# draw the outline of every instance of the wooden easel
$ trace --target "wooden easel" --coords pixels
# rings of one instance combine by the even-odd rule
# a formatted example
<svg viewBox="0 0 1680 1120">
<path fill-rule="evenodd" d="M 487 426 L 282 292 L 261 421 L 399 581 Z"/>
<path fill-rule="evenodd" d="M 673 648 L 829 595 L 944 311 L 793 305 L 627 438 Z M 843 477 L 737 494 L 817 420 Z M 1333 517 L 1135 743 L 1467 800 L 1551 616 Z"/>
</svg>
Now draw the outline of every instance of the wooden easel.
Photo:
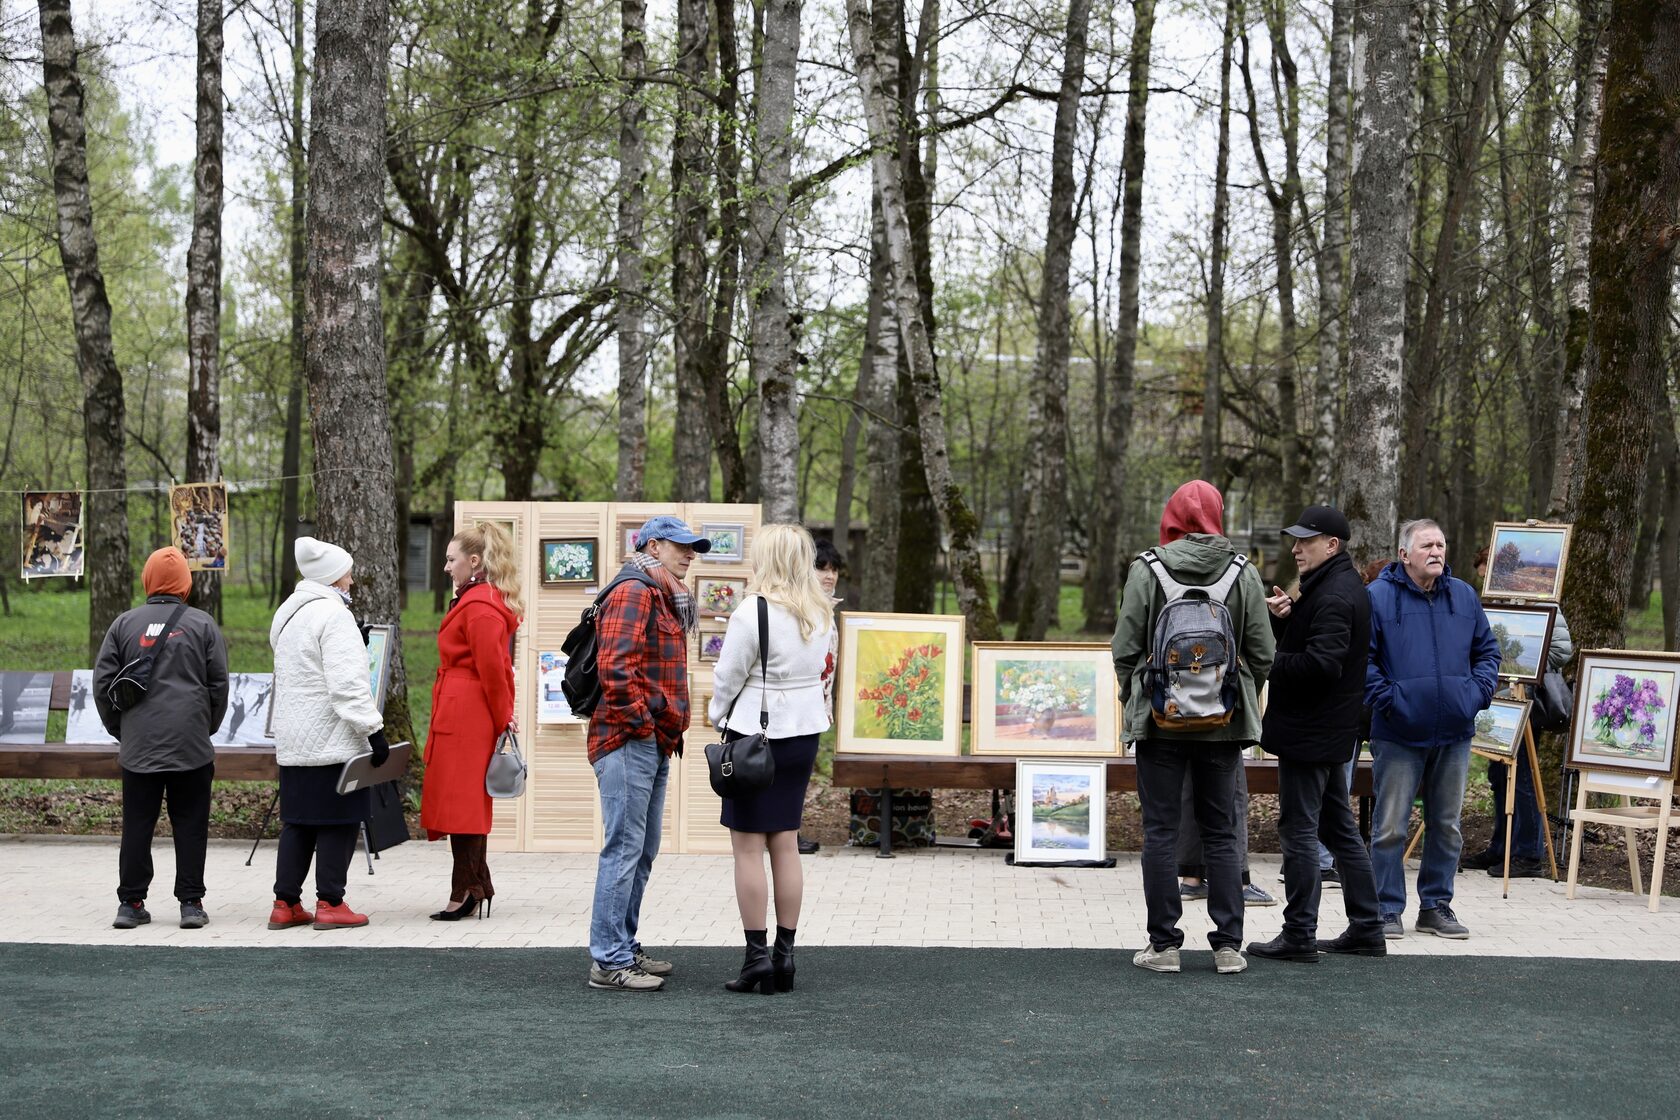
<svg viewBox="0 0 1680 1120">
<path fill-rule="evenodd" d="M 1584 824 L 1588 822 L 1622 828 L 1626 840 L 1630 877 L 1635 895 L 1643 892 L 1636 843 L 1636 830 L 1653 828 L 1658 831 L 1647 910 L 1654 913 L 1658 910 L 1668 834 L 1670 828 L 1675 779 L 1663 776 L 1643 777 L 1621 773 L 1582 769 L 1579 773 L 1576 807 L 1570 814 L 1573 824 L 1566 893 L 1568 899 L 1575 897 Z M 1618 795 L 1622 805 L 1589 810 L 1586 805 L 1589 792 Z M 1634 799 L 1657 801 L 1656 805 L 1634 805 Z"/>
</svg>

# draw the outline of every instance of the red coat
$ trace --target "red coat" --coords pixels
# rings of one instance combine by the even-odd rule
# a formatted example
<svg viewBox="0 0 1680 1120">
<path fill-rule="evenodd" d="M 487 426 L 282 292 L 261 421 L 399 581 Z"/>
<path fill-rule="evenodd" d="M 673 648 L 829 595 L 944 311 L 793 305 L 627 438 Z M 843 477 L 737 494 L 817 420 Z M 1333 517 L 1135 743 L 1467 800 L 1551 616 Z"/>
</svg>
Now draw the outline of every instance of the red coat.
<svg viewBox="0 0 1680 1120">
<path fill-rule="evenodd" d="M 484 778 L 496 740 L 513 718 L 515 688 L 509 644 L 519 622 L 492 584 L 469 584 L 448 610 L 438 630 L 439 672 L 433 689 L 431 719 L 425 751 L 421 822 L 432 841 L 451 834 L 484 835 L 491 831 L 492 801 L 484 789 Z"/>
</svg>

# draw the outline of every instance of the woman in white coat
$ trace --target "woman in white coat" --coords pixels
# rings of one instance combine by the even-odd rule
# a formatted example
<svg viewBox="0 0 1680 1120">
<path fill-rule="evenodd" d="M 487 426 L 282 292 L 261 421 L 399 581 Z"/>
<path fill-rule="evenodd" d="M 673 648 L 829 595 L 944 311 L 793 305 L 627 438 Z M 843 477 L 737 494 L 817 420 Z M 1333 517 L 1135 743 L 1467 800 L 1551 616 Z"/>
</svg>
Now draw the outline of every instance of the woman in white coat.
<svg viewBox="0 0 1680 1120">
<path fill-rule="evenodd" d="M 273 618 L 270 634 L 275 674 L 273 723 L 280 777 L 281 833 L 278 846 L 274 905 L 268 925 L 271 930 L 310 924 L 317 930 L 367 926 L 367 916 L 353 912 L 343 897 L 360 826 L 370 812 L 367 789 L 339 795 L 336 784 L 344 762 L 372 751 L 377 765 L 389 755 L 381 715 L 372 698 L 367 649 L 349 606 L 353 559 L 343 548 L 308 537 L 299 537 L 294 548 L 301 579 Z M 315 863 L 317 906 L 313 913 L 301 906 L 301 891 L 313 857 Z"/>
<path fill-rule="evenodd" d="M 725 984 L 731 991 L 791 991 L 794 979 L 793 946 L 804 889 L 797 842 L 806 789 L 817 755 L 819 737 L 832 723 L 824 688 L 836 668 L 829 640 L 834 626 L 831 599 L 816 580 L 812 536 L 799 525 L 763 525 L 751 546 L 754 569 L 743 602 L 733 611 L 714 673 L 714 690 L 709 709 L 711 723 L 725 729 L 725 740 L 756 732 L 761 704 L 767 711 L 776 778 L 771 786 L 750 798 L 724 799 L 720 823 L 730 829 L 736 893 L 746 944 L 745 964 L 738 978 Z M 773 951 L 767 944 L 766 913 L 770 890 L 763 863 L 766 849 L 769 853 L 777 926 Z M 757 598 L 768 603 L 768 669 L 761 672 Z"/>
</svg>

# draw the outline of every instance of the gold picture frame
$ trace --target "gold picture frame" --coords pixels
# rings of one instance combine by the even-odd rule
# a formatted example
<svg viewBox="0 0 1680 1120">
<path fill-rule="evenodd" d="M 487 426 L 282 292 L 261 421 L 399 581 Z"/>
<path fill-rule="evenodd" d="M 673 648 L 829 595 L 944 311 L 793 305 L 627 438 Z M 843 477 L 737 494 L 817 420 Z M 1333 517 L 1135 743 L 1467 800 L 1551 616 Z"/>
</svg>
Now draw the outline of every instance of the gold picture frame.
<svg viewBox="0 0 1680 1120">
<path fill-rule="evenodd" d="M 1096 758 L 1121 758 L 1120 701 L 1111 647 L 1106 643 L 972 642 L 972 710 L 969 750 L 974 755 L 1021 755 Z"/>
<path fill-rule="evenodd" d="M 840 617 L 840 669 L 836 695 L 838 714 L 836 749 L 843 752 L 943 756 L 960 756 L 964 618 L 959 615 L 928 615 L 845 611 Z"/>
</svg>

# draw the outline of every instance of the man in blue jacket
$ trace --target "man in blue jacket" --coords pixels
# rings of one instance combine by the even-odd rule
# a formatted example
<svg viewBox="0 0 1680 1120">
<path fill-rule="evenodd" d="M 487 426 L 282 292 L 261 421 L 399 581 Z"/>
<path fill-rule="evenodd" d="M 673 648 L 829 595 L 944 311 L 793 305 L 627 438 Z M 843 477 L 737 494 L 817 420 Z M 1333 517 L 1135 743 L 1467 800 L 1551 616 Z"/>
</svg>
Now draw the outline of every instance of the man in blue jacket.
<svg viewBox="0 0 1680 1120">
<path fill-rule="evenodd" d="M 1416 930 L 1456 940 L 1470 935 L 1451 909 L 1455 874 L 1462 847 L 1460 820 L 1475 716 L 1489 705 L 1496 689 L 1500 652 L 1475 589 L 1452 576 L 1445 562 L 1446 538 L 1436 522 L 1422 518 L 1401 525 L 1398 562 L 1390 563 L 1367 589 L 1371 603 L 1371 642 L 1364 701 L 1372 710 L 1371 744 L 1374 762 L 1375 812 L 1371 853 L 1385 938 L 1403 938 L 1402 915 L 1407 901 L 1403 856 L 1411 805 L 1421 790 L 1425 833 L 1418 882 L 1419 906 Z"/>
</svg>

